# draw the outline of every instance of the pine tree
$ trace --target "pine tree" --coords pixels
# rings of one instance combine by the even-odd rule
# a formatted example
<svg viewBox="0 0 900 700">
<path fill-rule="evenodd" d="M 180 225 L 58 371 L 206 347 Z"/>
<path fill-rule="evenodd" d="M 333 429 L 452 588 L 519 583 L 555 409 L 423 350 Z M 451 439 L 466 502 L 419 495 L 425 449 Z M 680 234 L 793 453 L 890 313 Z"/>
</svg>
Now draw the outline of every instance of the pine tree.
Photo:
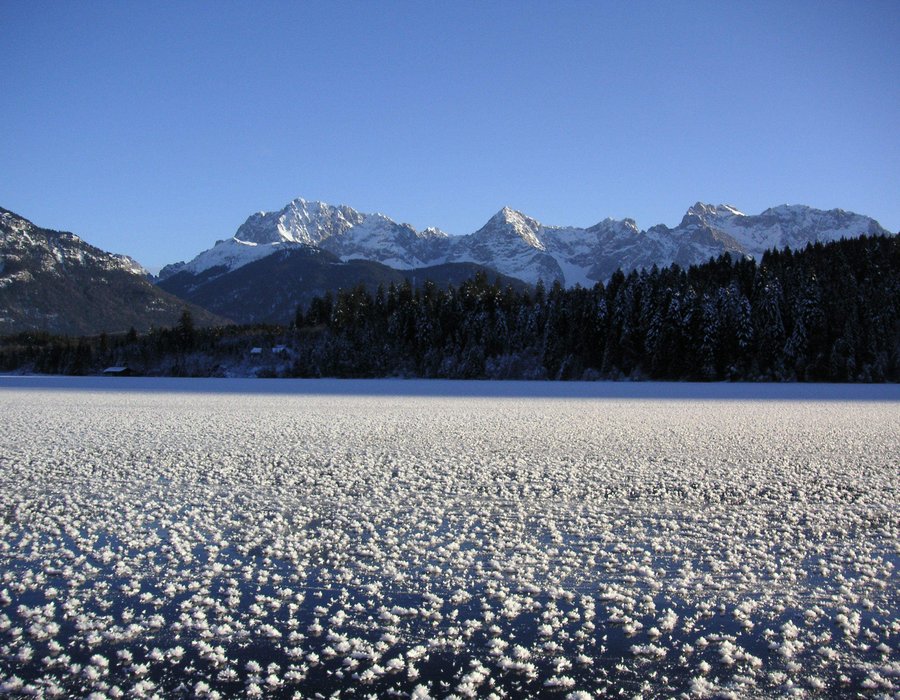
<svg viewBox="0 0 900 700">
<path fill-rule="evenodd" d="M 753 335 L 757 339 L 756 350 L 757 367 L 764 378 L 784 379 L 783 358 L 783 351 L 786 338 L 782 309 L 784 301 L 780 281 L 765 267 L 759 267 L 753 305 Z"/>
</svg>

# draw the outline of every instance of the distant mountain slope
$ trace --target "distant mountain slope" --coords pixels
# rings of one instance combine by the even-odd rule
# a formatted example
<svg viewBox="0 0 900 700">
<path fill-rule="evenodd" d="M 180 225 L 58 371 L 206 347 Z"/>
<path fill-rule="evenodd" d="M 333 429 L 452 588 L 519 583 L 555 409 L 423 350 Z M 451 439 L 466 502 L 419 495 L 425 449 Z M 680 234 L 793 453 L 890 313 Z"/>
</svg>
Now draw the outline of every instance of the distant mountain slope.
<svg viewBox="0 0 900 700">
<path fill-rule="evenodd" d="M 157 326 L 175 326 L 186 305 L 191 309 L 196 325 L 214 325 L 226 321 L 200 308 L 189 305 L 153 285 L 142 268 L 130 258 L 105 252 L 86 243 L 74 234 L 43 229 L 7 210 L 0 208 L 0 334 L 37 330 L 60 334 L 82 335 L 126 331 L 131 327 L 141 331 Z"/>
<path fill-rule="evenodd" d="M 481 272 L 485 272 L 490 280 L 498 278 L 502 285 L 510 284 L 517 288 L 525 286 L 521 281 L 503 276 L 474 263 L 454 263 L 408 270 L 398 270 L 376 261 L 355 259 L 344 262 L 337 256 L 327 251 L 303 245 L 291 247 L 279 247 L 274 253 L 233 269 L 223 265 L 205 269 L 196 274 L 183 270 L 160 280 L 159 286 L 172 294 L 241 323 L 271 322 L 286 323 L 292 320 L 297 307 L 307 305 L 314 297 L 361 285 L 373 292 L 379 285 L 402 284 L 408 279 L 416 286 L 429 280 L 441 287 L 457 285 Z"/>
<path fill-rule="evenodd" d="M 463 236 L 449 236 L 434 228 L 419 232 L 407 224 L 398 224 L 382 214 L 362 214 L 348 207 L 296 199 L 279 212 L 252 214 L 231 239 L 219 242 L 190 261 L 167 266 L 160 273 L 161 281 L 181 272 L 198 277 L 214 267 L 232 271 L 281 250 L 302 248 L 329 251 L 344 261 L 358 259 L 374 261 L 399 269 L 413 269 L 450 263 L 475 263 L 534 285 L 540 278 L 549 284 L 557 279 L 566 286 L 589 286 L 609 278 L 616 269 L 628 270 L 676 263 L 683 266 L 701 263 L 725 252 L 759 259 L 767 248 L 802 247 L 811 242 L 828 242 L 847 237 L 888 234 L 874 219 L 838 209 L 823 211 L 800 205 L 770 208 L 758 215 L 747 215 L 728 205 L 696 204 L 689 208 L 679 225 L 671 229 L 661 224 L 641 232 L 632 219 L 616 220 L 608 219 L 588 228 L 547 226 L 515 210 L 503 208 L 476 232 Z"/>
</svg>

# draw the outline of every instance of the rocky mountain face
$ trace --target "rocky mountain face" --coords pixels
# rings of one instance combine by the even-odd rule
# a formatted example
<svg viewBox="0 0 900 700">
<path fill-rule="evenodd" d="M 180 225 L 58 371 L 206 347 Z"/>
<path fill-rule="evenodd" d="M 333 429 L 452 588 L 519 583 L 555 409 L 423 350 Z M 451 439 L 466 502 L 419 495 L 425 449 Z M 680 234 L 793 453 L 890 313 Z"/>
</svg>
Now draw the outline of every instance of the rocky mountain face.
<svg viewBox="0 0 900 700">
<path fill-rule="evenodd" d="M 381 214 L 362 214 L 348 207 L 296 199 L 279 212 L 253 214 L 230 239 L 221 241 L 189 262 L 165 266 L 159 276 L 161 282 L 176 274 L 215 276 L 225 274 L 284 249 L 313 248 L 332 253 L 343 261 L 359 259 L 378 262 L 393 268 L 407 270 L 451 263 L 474 263 L 528 283 L 560 281 L 564 286 L 589 286 L 608 279 L 619 267 L 624 271 L 676 263 L 685 267 L 728 252 L 733 255 L 760 258 L 767 248 L 801 247 L 811 242 L 827 242 L 860 235 L 889 233 L 871 218 L 838 209 L 825 211 L 799 205 L 770 208 L 758 215 L 747 215 L 728 205 L 694 204 L 675 228 L 660 225 L 641 231 L 632 219 L 606 219 L 589 228 L 547 226 L 515 210 L 503 208 L 476 232 L 462 236 L 450 236 L 434 228 L 418 231 L 407 224 L 399 224 Z"/>
<path fill-rule="evenodd" d="M 162 291 L 150 281 L 146 272 L 133 260 L 125 256 L 108 253 L 86 243 L 75 234 L 44 229 L 5 209 L 0 208 L 0 334 L 39 330 L 57 334 L 83 335 L 125 331 L 132 327 L 139 331 L 176 324 L 185 308 L 189 308 L 197 325 L 211 325 L 226 322 L 221 318 Z"/>
</svg>

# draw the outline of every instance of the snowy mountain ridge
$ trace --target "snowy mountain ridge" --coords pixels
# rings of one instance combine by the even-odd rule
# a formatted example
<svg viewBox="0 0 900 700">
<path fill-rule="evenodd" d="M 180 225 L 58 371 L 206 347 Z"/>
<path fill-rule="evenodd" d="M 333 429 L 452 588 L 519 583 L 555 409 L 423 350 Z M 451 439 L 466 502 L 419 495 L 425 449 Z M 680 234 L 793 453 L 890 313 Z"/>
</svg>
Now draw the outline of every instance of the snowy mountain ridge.
<svg viewBox="0 0 900 700">
<path fill-rule="evenodd" d="M 40 269 L 47 271 L 73 264 L 79 265 L 90 264 L 107 271 L 120 270 L 144 277 L 149 274 L 137 261 L 125 255 L 109 253 L 86 243 L 78 236 L 69 232 L 49 231 L 38 227 L 31 222 L 7 210 L 0 208 L 0 272 L 0 287 L 9 285 L 12 279 L 3 272 L 16 266 L 15 264 L 26 258 L 40 257 Z M 23 269 L 11 274 L 30 275 L 27 270 Z"/>
<path fill-rule="evenodd" d="M 250 216 L 231 238 L 219 242 L 190 261 L 166 266 L 160 273 L 160 280 L 182 272 L 195 275 L 220 270 L 224 274 L 283 249 L 300 246 L 324 249 L 345 261 L 353 259 L 373 260 L 401 270 L 457 262 L 475 262 L 530 283 L 559 281 L 566 286 L 589 286 L 609 278 L 616 269 L 628 270 L 676 263 L 685 267 L 725 253 L 758 258 L 769 248 L 802 247 L 811 242 L 828 242 L 847 237 L 889 233 L 872 218 L 839 209 L 825 211 L 802 205 L 786 205 L 770 208 L 757 215 L 747 215 L 730 205 L 693 204 L 675 228 L 659 225 L 640 231 L 633 219 L 605 219 L 589 228 L 549 226 L 506 206 L 472 234 L 452 237 L 434 227 L 418 231 L 408 224 L 397 223 L 383 214 L 363 214 L 351 208 L 297 198 L 278 212 L 259 212 Z"/>
</svg>

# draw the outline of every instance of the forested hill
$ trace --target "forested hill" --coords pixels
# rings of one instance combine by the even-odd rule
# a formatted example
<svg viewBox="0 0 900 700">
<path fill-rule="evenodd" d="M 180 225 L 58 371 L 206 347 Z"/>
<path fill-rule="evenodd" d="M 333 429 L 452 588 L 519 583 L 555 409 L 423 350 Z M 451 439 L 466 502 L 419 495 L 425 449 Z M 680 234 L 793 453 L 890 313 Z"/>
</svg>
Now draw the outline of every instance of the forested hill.
<svg viewBox="0 0 900 700">
<path fill-rule="evenodd" d="M 764 254 L 763 260 L 722 258 L 685 270 L 677 266 L 615 275 L 605 284 L 567 289 L 558 284 L 519 292 L 491 283 L 483 275 L 454 288 L 394 286 L 371 293 L 363 288 L 317 298 L 298 312 L 291 328 L 195 330 L 189 325 L 144 336 L 106 340 L 105 350 L 83 358 L 80 368 L 116 362 L 146 373 L 193 374 L 257 374 L 291 376 L 410 376 L 459 378 L 736 380 L 815 381 L 900 381 L 900 236 L 871 236 Z M 66 371 L 41 360 L 53 343 L 0 352 L 0 364 L 49 371 Z"/>
</svg>

